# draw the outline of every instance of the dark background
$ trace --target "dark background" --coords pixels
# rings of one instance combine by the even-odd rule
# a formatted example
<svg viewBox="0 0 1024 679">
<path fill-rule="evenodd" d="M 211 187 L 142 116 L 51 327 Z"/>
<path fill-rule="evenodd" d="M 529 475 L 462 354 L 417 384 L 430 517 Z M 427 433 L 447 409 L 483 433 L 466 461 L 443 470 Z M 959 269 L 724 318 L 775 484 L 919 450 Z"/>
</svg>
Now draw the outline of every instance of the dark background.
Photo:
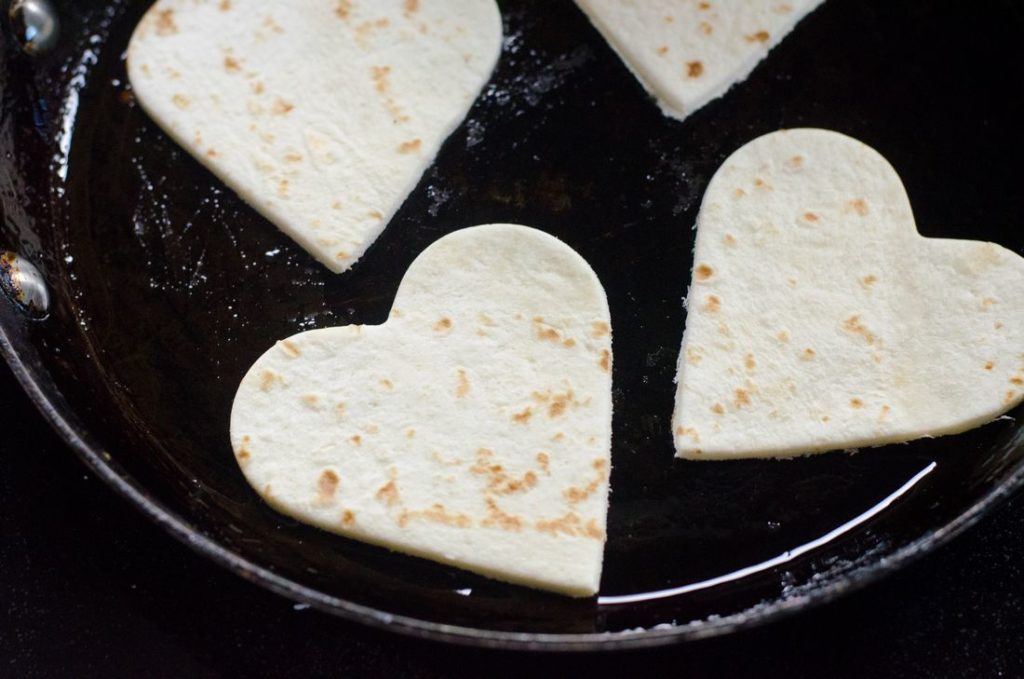
<svg viewBox="0 0 1024 679">
<path fill-rule="evenodd" d="M 468 676 L 609 675 L 671 672 L 672 676 L 1024 677 L 1024 568 L 1024 499 L 1018 495 L 952 543 L 868 589 L 772 625 L 728 637 L 669 648 L 611 654 L 560 655 L 482 651 L 419 641 L 361 627 L 312 610 L 295 610 L 293 604 L 215 566 L 164 534 L 87 471 L 33 409 L 5 365 L 0 368 L 0 677 L 93 676 L 207 677 L 240 676 L 311 677 L 359 672 L 357 676 Z"/>
</svg>

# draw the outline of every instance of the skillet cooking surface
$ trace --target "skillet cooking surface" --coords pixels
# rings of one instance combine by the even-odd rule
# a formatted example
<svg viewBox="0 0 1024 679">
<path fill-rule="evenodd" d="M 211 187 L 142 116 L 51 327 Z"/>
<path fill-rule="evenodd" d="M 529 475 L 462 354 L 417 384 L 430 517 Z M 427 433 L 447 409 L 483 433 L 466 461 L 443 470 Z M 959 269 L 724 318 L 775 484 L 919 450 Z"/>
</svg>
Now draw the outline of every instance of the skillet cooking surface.
<svg viewBox="0 0 1024 679">
<path fill-rule="evenodd" d="M 32 322 L 0 299 L 2 347 L 32 396 L 89 465 L 175 534 L 248 578 L 337 614 L 411 633 L 474 643 L 579 648 L 648 644 L 721 633 L 821 601 L 886 572 L 959 531 L 1021 481 L 1024 430 L 1008 417 L 966 434 L 849 454 L 837 452 L 794 461 L 675 462 L 669 428 L 696 212 L 710 177 L 726 156 L 751 138 L 782 127 L 820 126 L 852 135 L 879 150 L 900 171 L 924 235 L 991 240 L 1024 252 L 1021 105 L 1003 94 L 1024 80 L 1024 10 L 1012 0 L 956 14 L 927 2 L 831 0 L 805 20 L 744 83 L 681 124 L 663 116 L 571 2 L 502 1 L 507 39 L 499 67 L 485 93 L 381 238 L 351 272 L 333 276 L 256 214 L 160 132 L 133 101 L 122 58 L 132 29 L 148 2 L 64 2 L 62 44 L 53 54 L 33 60 L 6 46 L 3 61 L 1 249 L 16 250 L 43 268 L 54 300 L 49 319 Z M 607 288 L 615 328 L 613 490 L 601 601 L 578 601 L 507 585 L 321 532 L 271 512 L 242 479 L 228 441 L 228 412 L 241 375 L 274 340 L 314 327 L 384 321 L 403 271 L 427 245 L 456 228 L 497 221 L 519 222 L 549 231 L 588 259 Z"/>
</svg>

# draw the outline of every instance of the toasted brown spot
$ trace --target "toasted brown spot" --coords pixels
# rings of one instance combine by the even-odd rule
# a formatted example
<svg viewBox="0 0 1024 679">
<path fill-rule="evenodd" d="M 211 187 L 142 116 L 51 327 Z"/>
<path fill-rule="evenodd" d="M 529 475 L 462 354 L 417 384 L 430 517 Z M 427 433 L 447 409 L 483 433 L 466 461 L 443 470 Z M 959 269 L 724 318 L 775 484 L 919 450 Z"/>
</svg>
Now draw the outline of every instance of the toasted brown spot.
<svg viewBox="0 0 1024 679">
<path fill-rule="evenodd" d="M 168 9 L 157 12 L 156 19 L 156 31 L 158 35 L 165 36 L 177 33 L 179 30 L 175 22 L 173 10 Z"/>
<path fill-rule="evenodd" d="M 410 428 L 406 430 L 406 438 L 411 439 L 415 437 L 416 433 L 415 429 L 411 428 Z"/>
<path fill-rule="evenodd" d="M 745 358 L 744 363 L 745 366 L 748 371 L 753 371 L 756 367 L 756 362 L 752 353 L 748 353 Z"/>
<path fill-rule="evenodd" d="M 563 342 L 563 346 L 567 348 L 571 348 L 575 346 L 576 342 L 573 338 L 569 338 L 564 341 Z"/>
<path fill-rule="evenodd" d="M 242 461 L 250 459 L 251 455 L 250 451 L 246 447 L 241 447 L 236 454 L 236 458 L 240 461 Z"/>
<path fill-rule="evenodd" d="M 746 40 L 751 43 L 758 42 L 762 43 L 767 42 L 770 38 L 770 34 L 766 31 L 762 30 L 755 33 L 745 36 Z"/>
<path fill-rule="evenodd" d="M 542 471 L 546 474 L 550 474 L 550 458 L 548 454 L 542 451 L 537 453 L 536 460 Z"/>
<path fill-rule="evenodd" d="M 726 233 L 723 238 L 724 244 L 729 247 L 734 247 L 737 243 L 737 239 L 731 233 Z"/>
<path fill-rule="evenodd" d="M 287 198 L 289 191 L 289 186 L 290 182 L 286 179 L 279 180 L 277 191 L 279 196 L 283 198 Z"/>
<path fill-rule="evenodd" d="M 262 94 L 265 90 L 265 86 L 263 82 L 258 80 L 250 83 L 250 88 L 254 94 Z"/>
<path fill-rule="evenodd" d="M 319 396 L 315 394 L 306 394 L 301 397 L 302 403 L 309 408 L 313 409 L 317 409 L 320 401 Z"/>
<path fill-rule="evenodd" d="M 494 454 L 492 450 L 485 448 L 480 448 L 477 452 L 476 463 L 469 469 L 472 474 L 487 477 L 487 486 L 484 493 L 493 493 L 499 495 L 508 495 L 527 491 L 536 486 L 538 479 L 536 473 L 531 470 L 526 472 L 520 479 L 510 476 L 502 466 L 493 462 Z"/>
<path fill-rule="evenodd" d="M 660 46 L 655 50 L 657 55 L 660 56 L 664 56 L 668 53 L 669 49 L 667 46 Z"/>
<path fill-rule="evenodd" d="M 460 368 L 458 371 L 458 383 L 456 389 L 456 397 L 460 399 L 468 395 L 471 389 L 471 385 L 469 381 L 465 370 Z"/>
<path fill-rule="evenodd" d="M 362 437 L 359 435 L 354 435 L 349 438 L 350 443 L 356 446 L 360 446 L 362 442 Z"/>
<path fill-rule="evenodd" d="M 695 268 L 694 273 L 696 280 L 701 281 L 709 280 L 714 274 L 714 270 L 706 264 L 700 264 Z"/>
<path fill-rule="evenodd" d="M 283 382 L 283 380 L 279 374 L 271 370 L 263 370 L 260 374 L 260 379 L 259 386 L 260 390 L 265 392 L 270 390 L 276 382 Z"/>
<path fill-rule="evenodd" d="M 535 524 L 536 530 L 555 536 L 562 534 L 574 537 L 586 537 L 599 540 L 603 540 L 605 536 L 603 531 L 599 528 L 595 520 L 591 519 L 585 525 L 576 513 L 570 511 L 561 517 L 549 520 L 539 519 Z"/>
<path fill-rule="evenodd" d="M 295 152 L 290 152 L 283 155 L 284 160 L 289 163 L 300 163 L 303 159 L 303 155 Z"/>
<path fill-rule="evenodd" d="M 738 199 L 746 196 L 748 194 L 747 193 L 744 189 L 740 188 L 736 188 L 734 191 L 734 197 Z"/>
<path fill-rule="evenodd" d="M 383 219 L 383 214 L 376 210 L 372 210 L 367 213 L 368 216 L 373 219 L 379 221 Z"/>
<path fill-rule="evenodd" d="M 337 210 L 341 209 L 342 205 L 341 201 L 336 200 L 332 202 L 331 207 L 332 209 Z"/>
<path fill-rule="evenodd" d="M 380 380 L 381 387 L 387 391 L 394 391 L 394 383 L 389 379 L 385 378 Z"/>
<path fill-rule="evenodd" d="M 467 528 L 473 525 L 472 519 L 468 516 L 464 514 L 452 514 L 448 512 L 442 504 L 437 503 L 427 510 L 413 511 L 406 510 L 402 512 L 398 518 L 398 525 L 403 528 L 407 526 L 408 522 L 413 519 L 422 519 L 446 525 L 462 528 Z"/>
<path fill-rule="evenodd" d="M 693 348 L 688 348 L 686 354 L 686 359 L 688 364 L 696 366 L 700 364 L 703 358 L 700 352 Z"/>
<path fill-rule="evenodd" d="M 525 424 L 529 421 L 533 414 L 532 407 L 528 406 L 520 413 L 513 414 L 512 419 L 515 423 L 520 424 Z"/>
<path fill-rule="evenodd" d="M 821 420 L 824 424 L 825 423 L 829 422 L 830 418 L 830 417 L 826 415 L 827 416 L 822 416 Z"/>
<path fill-rule="evenodd" d="M 864 277 L 861 281 L 865 287 L 869 287 L 873 286 L 878 280 L 875 275 L 869 275 Z"/>
<path fill-rule="evenodd" d="M 701 61 L 692 61 L 686 64 L 688 78 L 698 78 L 704 73 L 704 66 Z"/>
<path fill-rule="evenodd" d="M 602 459 L 596 459 L 592 465 L 597 475 L 583 487 L 570 486 L 563 493 L 563 497 L 571 504 L 576 504 L 585 500 L 595 493 L 608 478 L 607 467 L 606 461 Z"/>
<path fill-rule="evenodd" d="M 751 404 L 750 396 L 747 390 L 741 388 L 734 391 L 734 396 L 733 403 L 737 409 Z"/>
<path fill-rule="evenodd" d="M 452 320 L 446 317 L 442 317 L 433 327 L 434 332 L 444 332 L 450 330 L 453 326 Z"/>
<path fill-rule="evenodd" d="M 399 147 L 399 153 L 406 154 L 413 153 L 419 151 L 422 145 L 421 139 L 416 139 L 401 143 Z"/>
<path fill-rule="evenodd" d="M 847 202 L 846 206 L 848 210 L 854 212 L 860 216 L 866 216 L 868 213 L 868 207 L 866 201 L 862 198 L 858 198 Z"/>
<path fill-rule="evenodd" d="M 339 0 L 336 5 L 335 9 L 335 13 L 340 19 L 347 20 L 350 16 L 352 5 L 351 0 Z"/>
<path fill-rule="evenodd" d="M 549 327 L 547 328 L 538 328 L 536 332 L 537 338 L 542 340 L 556 342 L 560 341 L 560 334 L 554 329 Z"/>
<path fill-rule="evenodd" d="M 711 295 L 706 298 L 705 304 L 701 307 L 705 312 L 712 313 L 719 312 L 721 305 L 720 299 L 716 295 Z"/>
<path fill-rule="evenodd" d="M 1014 390 L 1008 390 L 1004 398 L 1003 403 L 1004 405 L 1008 405 L 1013 402 L 1017 392 Z"/>
<path fill-rule="evenodd" d="M 1001 330 L 1004 326 L 1002 322 L 995 322 L 993 326 L 995 330 Z"/>
<path fill-rule="evenodd" d="M 509 514 L 500 509 L 493 498 L 486 498 L 485 503 L 488 509 L 488 514 L 481 523 L 484 528 L 496 527 L 504 530 L 517 532 L 522 530 L 524 524 L 521 518 L 517 516 Z"/>
<path fill-rule="evenodd" d="M 858 334 L 864 337 L 865 341 L 869 344 L 874 344 L 876 339 L 874 335 L 860 322 L 860 315 L 853 315 L 843 322 L 843 328 L 847 331 L 854 334 Z"/>
<path fill-rule="evenodd" d="M 880 409 L 879 416 L 879 421 L 885 420 L 888 415 L 891 411 L 891 407 L 888 405 L 882 405 Z"/>
<path fill-rule="evenodd" d="M 992 371 L 994 367 L 994 363 L 991 361 L 989 361 L 985 363 L 984 368 L 986 371 Z"/>
<path fill-rule="evenodd" d="M 858 409 L 862 408 L 864 404 L 862 400 L 858 398 L 854 398 L 850 400 L 850 406 L 854 409 Z"/>
<path fill-rule="evenodd" d="M 212 158 L 218 157 L 220 155 L 219 152 L 212 148 L 211 148 L 206 151 L 206 156 Z"/>
<path fill-rule="evenodd" d="M 404 5 L 404 11 L 408 14 L 415 13 L 419 8 L 419 0 L 405 0 Z"/>
<path fill-rule="evenodd" d="M 431 458 L 440 465 L 447 466 L 461 466 L 464 462 L 457 458 L 445 459 L 440 452 L 436 450 L 431 450 Z"/>
<path fill-rule="evenodd" d="M 564 414 L 571 403 L 573 403 L 572 396 L 572 392 L 571 390 L 563 394 L 555 394 L 548 409 L 548 416 L 553 419 Z"/>
<path fill-rule="evenodd" d="M 174 105 L 181 109 L 185 109 L 189 107 L 191 102 L 188 98 L 181 94 L 176 94 L 171 98 Z"/>
<path fill-rule="evenodd" d="M 353 511 L 349 510 L 344 510 L 341 520 L 342 524 L 347 527 L 353 525 L 355 521 L 355 515 Z"/>
<path fill-rule="evenodd" d="M 219 10 L 225 12 L 231 10 L 232 4 L 231 0 L 220 0 L 219 5 Z"/>
<path fill-rule="evenodd" d="M 352 257 L 349 252 L 343 251 L 339 251 L 335 253 L 334 258 L 338 261 L 346 261 Z"/>
<path fill-rule="evenodd" d="M 599 365 L 601 369 L 605 372 L 610 372 L 611 364 L 611 355 L 609 350 L 603 349 L 601 352 L 601 357 L 599 361 Z"/>
<path fill-rule="evenodd" d="M 552 441 L 559 441 L 563 440 L 565 436 L 564 433 L 560 432 L 556 432 L 556 434 L 552 436 Z"/>
<path fill-rule="evenodd" d="M 777 333 L 776 338 L 780 343 L 788 343 L 790 339 L 790 334 L 786 330 L 782 330 Z"/>
<path fill-rule="evenodd" d="M 982 300 L 981 304 L 982 308 L 987 308 L 997 303 L 994 298 L 989 297 Z"/>
<path fill-rule="evenodd" d="M 275 115 L 286 115 L 292 111 L 295 107 L 293 104 L 287 101 L 279 97 L 273 102 L 272 111 Z"/>
<path fill-rule="evenodd" d="M 690 438 L 695 444 L 700 442 L 700 436 L 699 431 L 695 428 L 690 428 L 683 426 L 678 426 L 675 431 L 676 436 L 689 436 Z"/>
<path fill-rule="evenodd" d="M 1024 385 L 1024 379 L 1021 378 L 1017 376 L 1013 376 L 1015 377 L 1010 378 L 1009 382 L 1017 386 L 1021 386 Z"/>
<path fill-rule="evenodd" d="M 298 358 L 301 354 L 299 347 L 293 342 L 289 340 L 283 340 L 277 343 L 278 345 L 285 354 L 291 358 Z"/>
<path fill-rule="evenodd" d="M 371 69 L 371 76 L 377 91 L 382 94 L 387 93 L 390 87 L 389 76 L 391 69 L 389 66 L 373 66 Z"/>
<path fill-rule="evenodd" d="M 339 483 L 339 476 L 332 470 L 325 470 L 318 479 L 317 486 L 320 499 L 325 500 L 330 499 L 336 493 Z"/>
<path fill-rule="evenodd" d="M 758 177 L 754 181 L 754 186 L 758 188 L 765 189 L 769 189 L 771 188 L 762 178 Z"/>
<path fill-rule="evenodd" d="M 599 338 L 606 336 L 611 332 L 610 326 L 606 323 L 602 321 L 595 321 L 592 325 L 592 337 Z"/>
<path fill-rule="evenodd" d="M 700 1 L 702 2 L 698 2 L 698 9 L 703 10 L 707 10 L 711 7 L 710 3 L 705 1 Z"/>
<path fill-rule="evenodd" d="M 815 222 L 819 221 L 819 216 L 812 212 L 806 212 L 802 215 L 802 219 L 808 222 Z"/>
<path fill-rule="evenodd" d="M 802 167 L 804 159 L 801 155 L 793 155 L 786 163 L 793 169 L 798 169 Z"/>
<path fill-rule="evenodd" d="M 812 360 L 816 357 L 816 352 L 811 348 L 805 348 L 801 355 L 801 358 L 806 361 Z"/>
<path fill-rule="evenodd" d="M 376 499 L 384 504 L 388 507 L 392 507 L 400 503 L 400 496 L 395 479 L 392 479 L 378 489 L 375 495 Z"/>
</svg>

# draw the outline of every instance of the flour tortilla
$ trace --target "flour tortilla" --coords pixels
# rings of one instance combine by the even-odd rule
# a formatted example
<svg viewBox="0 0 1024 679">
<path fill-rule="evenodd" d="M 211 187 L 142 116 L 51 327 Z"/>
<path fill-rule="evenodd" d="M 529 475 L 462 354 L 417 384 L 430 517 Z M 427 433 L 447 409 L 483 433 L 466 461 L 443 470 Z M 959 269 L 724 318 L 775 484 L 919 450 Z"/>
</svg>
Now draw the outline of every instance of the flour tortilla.
<svg viewBox="0 0 1024 679">
<path fill-rule="evenodd" d="M 694 0 L 576 0 L 577 4 L 650 94 L 656 98 L 664 114 L 681 120 L 714 99 L 724 94 L 732 85 L 745 79 L 770 50 L 786 36 L 803 17 L 824 0 L 712 0 L 705 2 Z"/>
<path fill-rule="evenodd" d="M 415 260 L 402 282 L 388 322 L 378 326 L 346 326 L 304 332 L 279 343 L 259 358 L 242 381 L 231 415 L 231 437 L 236 457 L 249 483 L 278 511 L 333 532 L 512 582 L 577 596 L 590 596 L 598 590 L 605 540 L 611 432 L 611 342 L 609 313 L 604 291 L 586 262 L 556 238 L 520 225 L 486 225 L 458 231 L 437 241 Z"/>
<path fill-rule="evenodd" d="M 492 71 L 500 51 L 502 32 L 499 12 L 493 0 L 291 0 L 282 4 L 257 0 L 158 0 L 139 23 L 128 47 L 128 73 L 137 101 L 170 136 L 255 208 L 333 272 L 348 270 L 377 238 L 433 160 L 441 144 L 461 122 Z"/>
<path fill-rule="evenodd" d="M 821 451 L 879 445 L 959 432 L 981 425 L 1019 404 L 1024 394 L 1024 258 L 994 243 L 924 238 L 918 234 L 907 195 L 895 170 L 876 151 L 846 136 L 825 130 L 801 129 L 770 133 L 737 150 L 719 169 L 708 188 L 698 217 L 693 278 L 687 301 L 688 318 L 679 363 L 674 429 L 678 456 L 695 459 L 790 456 Z"/>
</svg>

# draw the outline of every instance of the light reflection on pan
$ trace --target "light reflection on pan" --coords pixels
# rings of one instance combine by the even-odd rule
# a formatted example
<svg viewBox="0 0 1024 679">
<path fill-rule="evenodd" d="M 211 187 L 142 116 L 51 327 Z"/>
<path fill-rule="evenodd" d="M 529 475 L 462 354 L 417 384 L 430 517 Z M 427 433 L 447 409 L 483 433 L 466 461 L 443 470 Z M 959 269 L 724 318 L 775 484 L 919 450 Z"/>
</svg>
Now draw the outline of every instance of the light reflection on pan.
<svg viewBox="0 0 1024 679">
<path fill-rule="evenodd" d="M 937 467 L 936 463 L 932 462 L 892 493 L 871 508 L 822 536 L 770 559 L 711 579 L 662 590 L 625 595 L 603 596 L 598 598 L 598 604 L 609 606 L 628 604 L 677 596 L 714 587 L 761 572 L 791 561 L 810 551 L 821 547 L 868 521 L 883 511 L 908 492 L 919 482 Z"/>
</svg>

